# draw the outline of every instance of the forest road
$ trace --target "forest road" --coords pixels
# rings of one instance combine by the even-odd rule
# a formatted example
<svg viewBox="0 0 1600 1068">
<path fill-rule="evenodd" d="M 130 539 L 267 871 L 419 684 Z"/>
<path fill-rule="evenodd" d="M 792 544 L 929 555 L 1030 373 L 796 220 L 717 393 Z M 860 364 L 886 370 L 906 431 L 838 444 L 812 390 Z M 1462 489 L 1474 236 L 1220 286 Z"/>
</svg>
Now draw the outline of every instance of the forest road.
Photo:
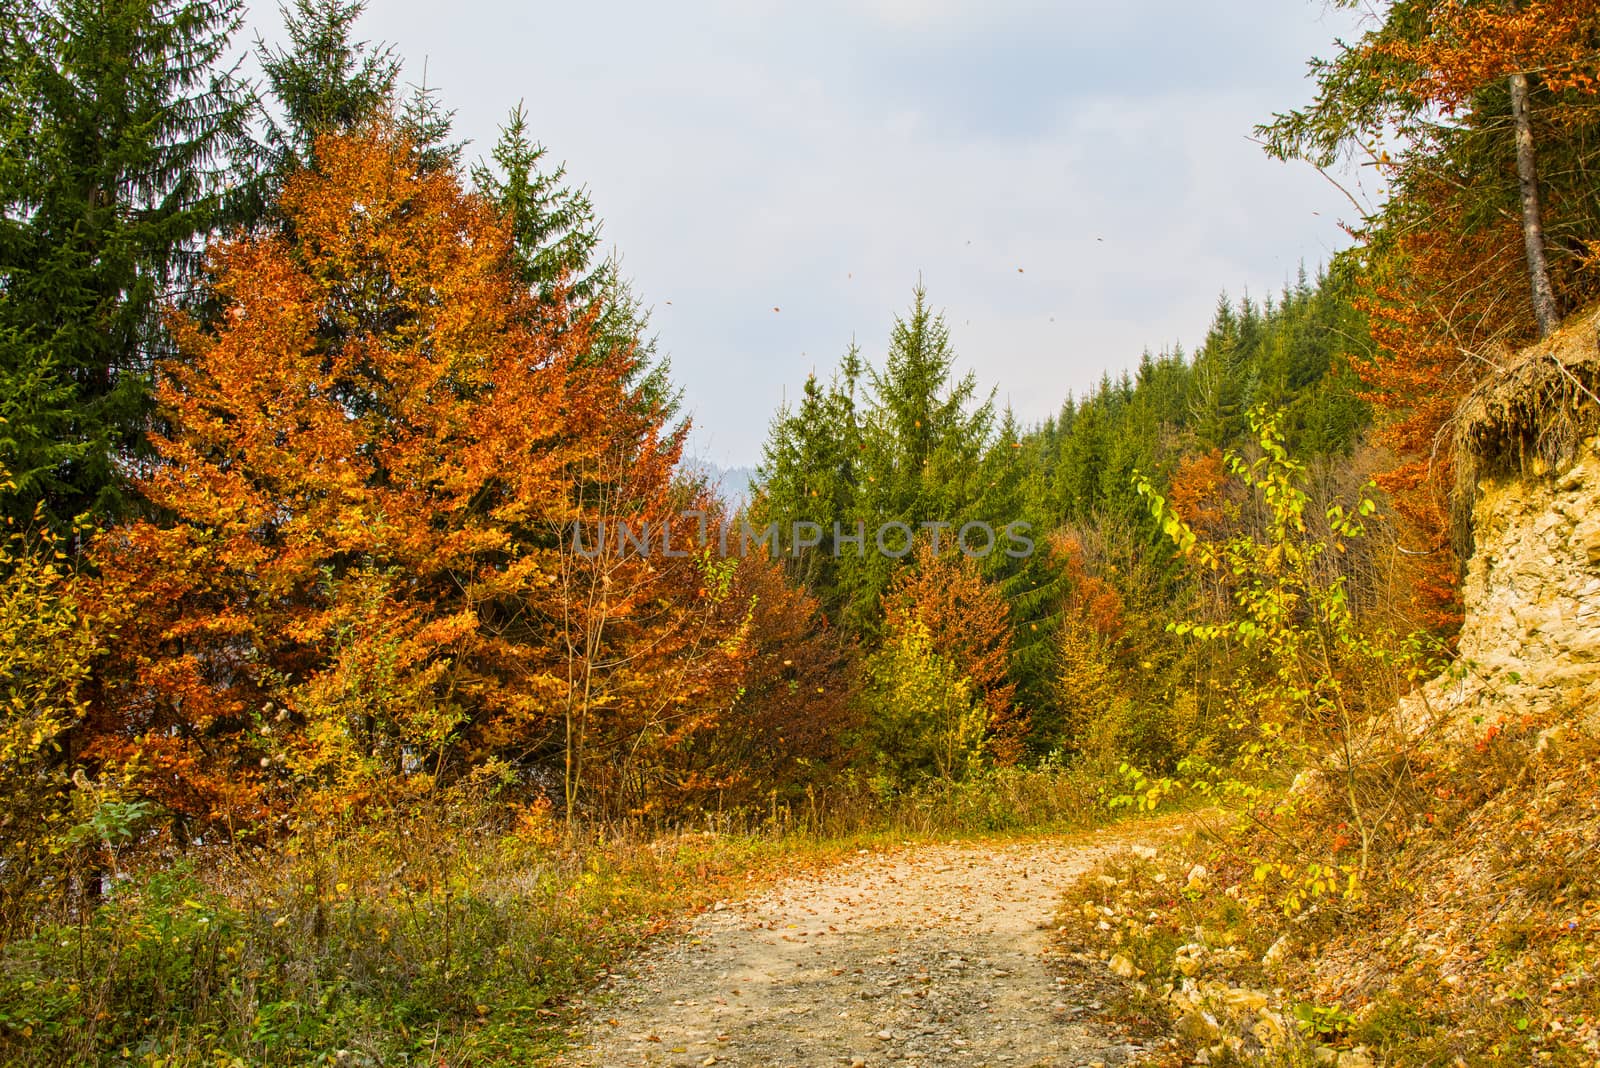
<svg viewBox="0 0 1600 1068">
<path fill-rule="evenodd" d="M 764 893 L 702 913 L 685 931 L 635 959 L 628 972 L 591 1000 L 584 1036 L 554 1062 L 563 1066 L 738 1066 L 762 1068 L 963 1066 L 967 1068 L 1067 1068 L 1124 1063 L 1140 1050 L 1099 1021 L 1101 1004 L 1054 976 L 1048 963 L 1049 938 L 1065 884 L 1103 857 L 1144 839 L 1165 837 L 1156 826 L 1133 824 L 1092 835 L 913 846 L 886 853 L 864 853 L 820 871 L 786 878 Z"/>
</svg>

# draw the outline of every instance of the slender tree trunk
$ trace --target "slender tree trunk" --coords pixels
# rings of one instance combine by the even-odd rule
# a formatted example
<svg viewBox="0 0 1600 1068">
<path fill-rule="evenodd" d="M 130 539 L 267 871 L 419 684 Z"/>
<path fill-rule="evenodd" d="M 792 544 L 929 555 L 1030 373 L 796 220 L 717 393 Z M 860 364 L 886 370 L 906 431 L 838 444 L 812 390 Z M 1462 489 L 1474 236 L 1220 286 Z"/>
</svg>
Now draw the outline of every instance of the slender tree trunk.
<svg viewBox="0 0 1600 1068">
<path fill-rule="evenodd" d="M 1512 112 L 1515 134 L 1517 169 L 1521 199 L 1523 232 L 1535 313 L 1541 337 L 1549 336 L 1559 326 L 1559 316 L 1549 274 L 1535 162 L 1535 152 L 1530 112 L 1528 75 L 1519 72 L 1510 76 Z"/>
</svg>

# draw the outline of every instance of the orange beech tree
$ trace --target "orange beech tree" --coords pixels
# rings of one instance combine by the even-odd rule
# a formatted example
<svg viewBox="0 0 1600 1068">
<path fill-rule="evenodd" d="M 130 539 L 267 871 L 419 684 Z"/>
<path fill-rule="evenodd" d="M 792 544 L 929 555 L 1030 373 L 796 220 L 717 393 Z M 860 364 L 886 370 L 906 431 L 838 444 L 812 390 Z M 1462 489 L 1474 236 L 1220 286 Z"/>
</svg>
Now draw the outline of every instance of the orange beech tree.
<svg viewBox="0 0 1600 1068">
<path fill-rule="evenodd" d="M 732 691 L 725 704 L 724 722 L 707 720 L 665 767 L 675 776 L 682 799 L 706 807 L 732 807 L 760 800 L 770 791 L 790 799 L 851 756 L 845 742 L 860 722 L 859 710 L 853 705 L 851 654 L 829 625 L 818 599 L 789 583 L 784 564 L 757 553 L 738 560 L 725 576 L 729 595 L 723 598 L 717 632 L 740 649 Z"/>
<path fill-rule="evenodd" d="M 616 517 L 630 485 L 597 478 L 589 487 L 590 508 L 577 536 L 563 544 L 558 582 L 563 592 L 555 622 L 570 679 L 563 719 L 565 790 L 569 819 L 579 811 L 657 817 L 691 806 L 724 810 L 762 801 L 775 793 L 791 797 L 836 769 L 848 754 L 844 740 L 860 719 L 853 703 L 850 655 L 828 623 L 818 600 L 789 582 L 784 564 L 761 552 L 741 553 L 730 527 L 724 553 L 720 503 L 683 485 L 648 509 L 631 499 L 625 526 Z M 648 526 L 651 552 L 642 550 Z"/>
<path fill-rule="evenodd" d="M 1021 757 L 1028 728 L 1027 716 L 1014 705 L 1016 684 L 1008 680 L 1012 651 L 1009 606 L 997 588 L 985 582 L 974 561 L 951 549 L 937 555 L 926 541 L 918 545 L 915 566 L 900 570 L 884 598 L 885 631 L 895 632 L 914 622 L 925 628 L 935 652 L 949 659 L 971 686 L 987 712 L 986 750 L 998 764 L 1013 764 Z"/>
<path fill-rule="evenodd" d="M 575 525 L 553 527 L 550 536 L 561 539 L 555 557 L 555 599 L 543 608 L 556 660 L 551 672 L 562 679 L 560 755 L 564 799 L 569 822 L 581 813 L 651 815 L 701 789 L 690 750 L 702 736 L 740 727 L 726 716 L 735 698 L 746 653 L 745 629 L 732 580 L 737 561 L 720 557 L 703 518 L 714 511 L 714 501 L 669 477 L 677 449 L 652 448 L 642 455 L 626 434 L 598 462 L 583 466 L 577 488 L 581 519 Z M 630 417 L 620 409 L 613 417 L 620 422 Z"/>
<path fill-rule="evenodd" d="M 1367 312 L 1376 352 L 1356 367 L 1368 390 L 1365 395 L 1386 414 L 1375 437 L 1396 459 L 1375 477 L 1394 507 L 1410 579 L 1410 616 L 1430 627 L 1449 630 L 1458 622 L 1459 545 L 1452 532 L 1450 495 L 1455 471 L 1449 427 L 1458 405 L 1508 346 L 1533 337 L 1518 227 L 1510 219 L 1477 230 L 1453 227 L 1443 220 L 1460 215 L 1444 190 L 1434 187 L 1425 222 L 1378 237 L 1360 306 Z M 1412 185 L 1419 189 L 1430 185 L 1419 175 Z"/>
<path fill-rule="evenodd" d="M 1127 632 L 1127 606 L 1118 588 L 1091 567 L 1081 534 L 1065 528 L 1053 533 L 1048 542 L 1051 558 L 1059 567 L 1065 581 L 1056 644 L 1051 727 L 1064 746 L 1081 752 L 1087 746 L 1092 725 L 1113 703 L 1115 695 L 1114 650 Z"/>
<path fill-rule="evenodd" d="M 96 547 L 101 605 L 119 634 L 99 669 L 86 726 L 88 756 L 179 814 L 211 822 L 253 818 L 291 794 L 343 809 L 386 794 L 400 781 L 421 788 L 465 763 L 503 756 L 531 762 L 562 751 L 561 721 L 572 700 L 571 654 L 559 624 L 567 612 L 561 532 L 594 513 L 594 471 L 624 490 L 610 506 L 618 516 L 648 513 L 665 499 L 682 438 L 625 394 L 634 354 L 613 346 L 597 361 L 590 312 L 535 300 L 515 276 L 508 223 L 446 168 L 420 168 L 415 147 L 387 124 L 321 141 L 314 167 L 289 180 L 281 198 L 282 229 L 218 243 L 208 261 L 214 319 L 178 318 L 172 326 L 182 354 L 160 367 L 154 463 L 137 480 L 156 517 L 114 529 Z M 649 561 L 635 561 L 618 617 L 629 618 L 675 591 L 648 580 Z"/>
</svg>

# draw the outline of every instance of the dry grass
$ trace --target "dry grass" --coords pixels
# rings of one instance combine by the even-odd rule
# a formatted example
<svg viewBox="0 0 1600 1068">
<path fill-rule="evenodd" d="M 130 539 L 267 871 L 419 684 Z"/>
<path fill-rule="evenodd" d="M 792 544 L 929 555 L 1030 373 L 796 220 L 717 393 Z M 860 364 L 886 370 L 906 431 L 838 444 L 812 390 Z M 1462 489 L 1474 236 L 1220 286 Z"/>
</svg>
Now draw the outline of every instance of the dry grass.
<svg viewBox="0 0 1600 1068">
<path fill-rule="evenodd" d="M 1577 316 L 1551 337 L 1525 349 L 1496 368 L 1462 403 L 1453 422 L 1457 479 L 1454 523 L 1462 559 L 1471 554 L 1470 514 L 1479 480 L 1492 477 L 1542 475 L 1569 467 L 1583 442 L 1600 430 L 1600 311 Z"/>
<path fill-rule="evenodd" d="M 1411 755 L 1426 789 L 1407 810 L 1359 894 L 1323 893 L 1286 910 L 1281 863 L 1298 873 L 1311 858 L 1326 859 L 1340 819 L 1338 805 L 1310 798 L 1146 861 L 1129 855 L 1076 887 L 1063 914 L 1063 951 L 1107 977 L 1112 956 L 1125 956 L 1138 973 L 1121 983 L 1127 1013 L 1185 1029 L 1168 991 L 1199 985 L 1220 1032 L 1176 1037 L 1158 1061 L 1189 1064 L 1203 1050 L 1210 1063 L 1307 1064 L 1317 1047 L 1352 1064 L 1423 1065 L 1594 1065 L 1600 1057 L 1600 882 L 1592 877 L 1600 852 L 1600 742 L 1577 732 L 1569 720 L 1512 718 L 1479 727 L 1475 743 Z M 1224 1004 L 1226 989 L 1264 992 L 1288 1040 L 1264 1042 L 1261 1012 L 1233 1012 Z M 1195 944 L 1206 946 L 1201 971 L 1186 977 L 1179 964 Z M 1207 871 L 1191 886 L 1189 874 L 1197 863 Z"/>
</svg>

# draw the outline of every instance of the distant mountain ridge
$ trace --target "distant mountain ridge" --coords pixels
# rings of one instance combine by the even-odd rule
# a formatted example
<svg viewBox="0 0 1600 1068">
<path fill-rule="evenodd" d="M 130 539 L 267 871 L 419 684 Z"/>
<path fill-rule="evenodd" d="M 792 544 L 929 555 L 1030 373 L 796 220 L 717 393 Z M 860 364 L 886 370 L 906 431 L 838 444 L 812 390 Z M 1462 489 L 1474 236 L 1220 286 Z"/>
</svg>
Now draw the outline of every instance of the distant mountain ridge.
<svg viewBox="0 0 1600 1068">
<path fill-rule="evenodd" d="M 695 458 L 686 458 L 681 465 L 686 474 L 704 476 L 710 486 L 724 502 L 735 508 L 741 507 L 749 500 L 751 483 L 755 480 L 757 472 L 754 466 L 742 466 L 724 467 L 708 460 Z"/>
</svg>

